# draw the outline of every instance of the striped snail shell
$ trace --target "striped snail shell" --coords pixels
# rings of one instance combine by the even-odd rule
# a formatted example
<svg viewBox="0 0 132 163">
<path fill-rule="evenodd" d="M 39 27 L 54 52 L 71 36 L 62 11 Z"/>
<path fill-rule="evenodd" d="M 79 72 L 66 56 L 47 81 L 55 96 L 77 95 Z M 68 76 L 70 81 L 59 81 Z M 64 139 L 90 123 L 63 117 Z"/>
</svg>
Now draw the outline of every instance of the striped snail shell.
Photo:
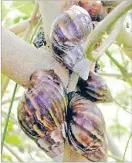
<svg viewBox="0 0 132 163">
<path fill-rule="evenodd" d="M 46 42 L 43 28 L 41 25 L 38 31 L 39 31 L 37 34 L 37 35 L 33 41 L 33 45 L 37 48 L 42 48 L 40 47 L 46 46 Z"/>
<path fill-rule="evenodd" d="M 107 85 L 106 84 L 105 80 L 99 76 L 95 73 L 90 71 L 89 74 L 88 80 L 86 80 L 86 81 L 80 78 L 79 79 L 78 83 L 77 85 L 82 95 L 83 96 L 90 100 L 90 101 L 97 102 L 112 102 L 112 97 L 109 89 Z"/>
<path fill-rule="evenodd" d="M 106 161 L 107 159 L 107 149 L 106 132 L 104 119 L 102 114 L 96 105 L 90 101 L 83 97 L 77 93 L 73 92 L 72 92 L 70 93 L 69 94 L 69 104 L 67 116 L 67 140 L 72 149 L 77 151 L 80 154 L 85 157 L 90 161 Z"/>
<path fill-rule="evenodd" d="M 65 11 L 56 18 L 53 23 L 52 26 L 50 35 L 51 39 L 51 44 L 54 55 L 57 60 L 61 62 L 68 68 L 71 70 L 73 70 L 75 65 L 83 60 L 84 60 L 83 47 L 83 45 L 84 41 L 91 32 L 93 28 L 92 20 L 91 20 L 90 16 L 87 12 L 87 11 L 82 8 L 78 6 L 74 5 L 69 9 Z M 83 64 L 84 68 L 86 66 L 85 70 L 86 68 L 87 70 L 87 62 L 84 61 Z"/>
<path fill-rule="evenodd" d="M 102 5 L 101 1 L 94 1 L 86 0 L 88 1 L 84 0 L 82 0 L 78 2 L 78 5 L 85 9 L 89 14 L 91 17 L 92 21 L 101 21 L 106 15 Z"/>
<path fill-rule="evenodd" d="M 67 95 L 64 87 L 59 77 L 51 70 L 47 71 L 39 70 L 32 74 L 29 84 L 18 107 L 18 120 L 21 127 L 24 132 L 32 139 L 36 142 L 39 147 L 45 151 L 47 155 L 48 155 L 55 160 L 59 159 L 60 161 L 60 157 L 63 157 L 65 131 L 64 133 L 65 125 L 65 118 L 68 102 Z"/>
</svg>

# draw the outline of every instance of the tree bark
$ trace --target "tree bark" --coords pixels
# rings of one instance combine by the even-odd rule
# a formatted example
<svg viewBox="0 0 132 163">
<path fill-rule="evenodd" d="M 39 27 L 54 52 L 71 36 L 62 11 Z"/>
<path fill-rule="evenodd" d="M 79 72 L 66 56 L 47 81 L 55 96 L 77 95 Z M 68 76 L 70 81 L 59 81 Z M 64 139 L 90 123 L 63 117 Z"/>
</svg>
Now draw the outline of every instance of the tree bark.
<svg viewBox="0 0 132 163">
<path fill-rule="evenodd" d="M 52 53 L 49 51 L 44 50 L 40 49 L 39 50 L 34 47 L 11 32 L 6 29 L 7 28 L 2 27 L 2 73 L 3 73 L 10 78 L 19 84 L 24 86 L 25 88 L 28 83 L 29 79 L 31 75 L 34 71 L 39 69 L 43 69 L 47 70 L 48 69 L 52 69 L 58 74 L 65 86 L 67 86 L 68 82 L 68 72 L 66 68 L 62 66 L 52 57 Z"/>
</svg>

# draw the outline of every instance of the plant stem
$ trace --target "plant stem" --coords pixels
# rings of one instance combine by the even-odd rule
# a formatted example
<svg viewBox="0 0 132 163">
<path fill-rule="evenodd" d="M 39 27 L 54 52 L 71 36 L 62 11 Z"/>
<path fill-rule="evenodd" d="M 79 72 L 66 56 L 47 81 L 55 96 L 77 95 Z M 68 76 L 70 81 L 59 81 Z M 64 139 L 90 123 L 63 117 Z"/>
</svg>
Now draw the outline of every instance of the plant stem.
<svg viewBox="0 0 132 163">
<path fill-rule="evenodd" d="M 122 160 L 117 157 L 113 155 L 108 154 L 108 157 L 110 157 L 114 159 L 115 160 L 117 161 L 115 162 L 124 162 Z"/>
<path fill-rule="evenodd" d="M 119 147 L 117 147 L 116 143 L 115 143 L 113 138 L 110 133 L 107 132 L 107 134 L 108 146 L 111 152 L 115 157 L 119 158 L 123 158 L 123 156 L 121 152 L 120 151 Z"/>
<path fill-rule="evenodd" d="M 76 86 L 79 78 L 78 74 L 77 74 L 74 72 L 73 72 L 69 80 L 69 83 L 67 88 L 69 93 L 70 92 L 71 92 L 76 90 Z"/>
<path fill-rule="evenodd" d="M 92 57 L 93 56 L 95 60 L 98 60 L 105 52 L 115 40 L 119 33 L 121 28 L 122 23 L 124 22 L 125 16 L 124 14 L 124 16 L 120 18 L 120 19 L 115 25 L 115 27 L 110 34 L 107 39 L 104 40 L 102 44 L 101 44 L 99 48 L 95 49 L 92 53 Z"/>
<path fill-rule="evenodd" d="M 17 35 L 23 32 L 27 29 L 29 24 L 31 20 L 32 19 L 29 19 L 25 20 L 19 23 L 13 25 L 9 30 L 15 34 Z M 33 24 L 31 25 L 35 25 L 36 24 L 36 20 L 37 22 L 40 16 L 37 16 Z"/>
<path fill-rule="evenodd" d="M 9 152 L 14 156 L 15 156 L 16 159 L 20 162 L 25 162 L 18 156 L 19 155 L 15 153 L 12 149 L 13 148 L 11 148 L 5 144 L 4 143 L 4 147 L 5 147 L 9 150 L 7 151 L 11 151 Z"/>
<path fill-rule="evenodd" d="M 1 94 L 1 99 L 2 99 L 6 90 L 10 80 L 7 76 L 2 87 Z"/>
<path fill-rule="evenodd" d="M 32 43 L 34 35 L 35 35 L 38 29 L 39 25 L 40 25 L 42 20 L 41 17 L 40 17 L 37 24 L 33 34 L 32 35 L 30 40 L 29 43 Z"/>
<path fill-rule="evenodd" d="M 120 70 L 123 76 L 123 78 L 124 80 L 129 82 L 131 85 L 132 82 L 129 75 L 128 74 L 128 73 L 125 68 L 121 65 L 119 63 L 111 54 L 108 49 L 106 52 L 107 55 L 113 62 Z"/>
<path fill-rule="evenodd" d="M 16 121 L 12 115 L 10 115 L 10 119 L 13 123 L 18 125 L 17 121 Z M 2 111 L 2 117 L 7 118 L 7 114 L 8 115 L 6 112 Z"/>
<path fill-rule="evenodd" d="M 128 109 L 123 106 L 118 102 L 114 99 L 112 100 L 120 107 L 127 112 L 127 113 L 132 114 L 132 111 L 126 110 Z"/>
<path fill-rule="evenodd" d="M 95 61 L 95 60 L 92 55 L 92 52 L 95 46 L 95 45 L 104 33 L 107 30 L 123 15 L 132 8 L 132 0 L 128 0 L 130 1 L 125 1 L 123 2 L 118 6 L 110 13 L 109 13 L 105 19 L 100 22 L 102 23 L 99 23 L 91 34 L 92 35 L 89 35 L 85 43 L 84 51 L 87 58 L 89 58 L 91 60 Z"/>
<path fill-rule="evenodd" d="M 14 100 L 15 95 L 17 88 L 18 84 L 15 84 L 15 87 L 13 93 L 12 98 L 9 109 L 7 117 L 5 126 L 2 139 L 1 144 L 1 152 L 2 152 L 5 139 L 7 129 L 10 116 L 12 107 Z"/>
<path fill-rule="evenodd" d="M 132 133 L 131 133 L 128 139 L 125 149 L 123 157 L 123 163 L 125 161 L 125 157 L 128 146 L 130 140 L 132 136 Z"/>
<path fill-rule="evenodd" d="M 121 78 L 123 76 L 120 74 L 113 73 L 101 72 L 101 71 L 97 73 L 102 76 L 114 77 Z M 128 76 L 131 77 L 132 75 L 132 73 L 128 73 Z"/>
<path fill-rule="evenodd" d="M 28 40 L 27 39 L 31 31 L 32 27 L 32 26 L 34 23 L 36 19 L 39 7 L 38 2 L 36 2 L 36 3 L 33 10 L 31 18 L 29 22 L 28 28 L 26 30 L 24 34 L 24 40 Z"/>
<path fill-rule="evenodd" d="M 1 102 L 2 105 L 6 104 L 12 100 L 9 98 L 7 99 L 3 99 Z M 15 99 L 15 101 L 20 100 L 21 96 L 20 95 L 16 97 L 15 97 L 14 101 Z"/>
</svg>

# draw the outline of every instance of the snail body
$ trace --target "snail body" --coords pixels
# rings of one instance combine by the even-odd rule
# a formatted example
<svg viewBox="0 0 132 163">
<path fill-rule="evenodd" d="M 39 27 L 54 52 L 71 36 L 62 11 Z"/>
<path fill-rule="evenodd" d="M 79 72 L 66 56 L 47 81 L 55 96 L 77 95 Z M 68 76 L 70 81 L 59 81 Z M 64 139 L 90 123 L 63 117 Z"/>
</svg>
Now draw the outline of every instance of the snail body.
<svg viewBox="0 0 132 163">
<path fill-rule="evenodd" d="M 18 120 L 20 125 L 22 129 L 29 137 L 35 141 L 37 145 L 47 153 L 51 158 L 55 159 L 58 155 L 63 155 L 64 147 L 64 140 L 65 134 L 64 130 L 65 122 L 65 118 L 67 107 L 67 95 L 59 77 L 51 70 L 49 71 L 44 71 L 41 70 L 34 72 L 31 77 L 28 87 L 25 92 L 23 97 L 18 107 Z"/>
<path fill-rule="evenodd" d="M 79 94 L 74 92 L 70 92 L 72 93 L 69 93 L 69 102 L 67 118 L 67 141 L 72 149 L 75 150 L 79 153 L 85 157 L 90 161 L 106 161 L 107 159 L 107 146 L 105 126 L 104 120 L 102 115 L 100 111 L 95 104 L 83 97 Z"/>
<path fill-rule="evenodd" d="M 87 11 L 82 8 L 78 6 L 74 5 L 69 9 L 65 11 L 57 17 L 54 21 L 52 26 L 50 35 L 51 39 L 51 44 L 54 56 L 57 60 L 63 63 L 64 63 L 65 66 L 71 70 L 77 71 L 73 68 L 78 62 L 79 62 L 83 60 L 84 59 L 83 48 L 83 44 L 88 35 L 90 34 L 93 29 L 93 26 L 92 21 L 89 14 L 88 15 Z M 87 69 L 87 63 L 84 62 L 83 66 L 86 67 L 83 69 Z M 79 73 L 81 76 L 81 73 L 80 72 L 76 72 Z"/>
</svg>

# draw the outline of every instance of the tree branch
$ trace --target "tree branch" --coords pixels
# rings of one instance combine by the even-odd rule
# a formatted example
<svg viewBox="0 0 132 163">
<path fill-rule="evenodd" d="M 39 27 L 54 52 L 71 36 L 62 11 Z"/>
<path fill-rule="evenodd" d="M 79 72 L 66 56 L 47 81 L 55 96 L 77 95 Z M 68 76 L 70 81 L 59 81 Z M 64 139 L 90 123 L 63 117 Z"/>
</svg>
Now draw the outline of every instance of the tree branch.
<svg viewBox="0 0 132 163">
<path fill-rule="evenodd" d="M 49 46 L 50 44 L 50 37 L 49 39 L 50 32 L 51 26 L 53 22 L 57 15 L 59 15 L 59 14 L 61 11 L 62 7 L 65 2 L 64 0 L 54 1 L 56 0 L 52 0 L 48 1 L 44 0 L 42 1 L 38 1 L 41 15 L 42 18 L 44 31 L 45 35 L 46 41 L 48 44 Z"/>
<path fill-rule="evenodd" d="M 37 16 L 38 10 L 39 10 L 39 6 L 37 2 L 34 8 L 30 19 L 25 20 L 20 23 L 18 23 L 14 25 L 10 28 L 10 31 L 16 34 L 18 34 L 25 31 L 27 28 L 28 30 L 32 28 L 30 27 L 33 26 L 36 22 L 36 20 L 37 22 L 40 16 Z M 29 33 L 29 31 L 26 32 Z"/>
<path fill-rule="evenodd" d="M 122 25 L 125 18 L 125 16 L 124 16 L 121 18 L 120 19 L 115 25 L 115 27 L 110 34 L 107 39 L 105 39 L 101 45 L 100 44 L 99 48 L 95 49 L 92 54 L 95 59 L 98 60 L 105 52 L 116 39 L 116 38 L 118 35 L 120 31 L 120 29 Z"/>
<path fill-rule="evenodd" d="M 27 85 L 30 77 L 33 72 L 38 69 L 54 69 L 55 71 L 59 76 L 63 82 L 65 86 L 67 86 L 68 80 L 68 74 L 67 70 L 58 63 L 51 55 L 52 55 L 51 52 L 50 52 L 40 49 L 39 50 L 29 44 L 6 29 L 7 28 L 2 27 L 2 72 L 7 76 L 18 83 L 19 84 L 25 86 Z"/>
<path fill-rule="evenodd" d="M 93 57 L 92 52 L 95 46 L 95 45 L 99 40 L 106 30 L 108 30 L 112 25 L 113 24 L 123 15 L 132 8 L 132 0 L 128 0 L 130 1 L 125 1 L 123 2 L 118 6 L 109 14 L 107 16 L 104 20 L 100 21 L 102 22 L 98 24 L 92 33 L 87 39 L 85 43 L 84 51 L 86 55 L 86 57 L 90 59 L 91 60 L 95 61 L 96 59 Z"/>
</svg>

